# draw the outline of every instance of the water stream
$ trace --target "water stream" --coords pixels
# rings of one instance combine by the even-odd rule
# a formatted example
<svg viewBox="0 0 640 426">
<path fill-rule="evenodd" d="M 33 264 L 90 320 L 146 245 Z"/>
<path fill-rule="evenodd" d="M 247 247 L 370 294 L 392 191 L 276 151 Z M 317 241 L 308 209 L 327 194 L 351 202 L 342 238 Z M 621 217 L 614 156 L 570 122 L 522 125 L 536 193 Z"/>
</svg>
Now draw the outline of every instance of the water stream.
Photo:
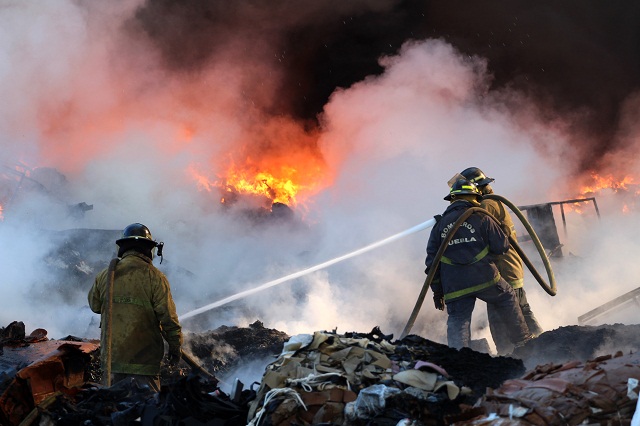
<svg viewBox="0 0 640 426">
<path fill-rule="evenodd" d="M 356 250 L 308 268 L 268 282 L 252 289 L 246 290 L 193 310 L 179 316 L 179 320 L 184 320 L 234 301 L 254 294 L 267 289 L 291 280 L 328 267 L 337 263 L 362 254 L 369 251 L 410 235 L 432 227 L 436 221 L 435 219 L 430 219 L 411 228 Z"/>
</svg>

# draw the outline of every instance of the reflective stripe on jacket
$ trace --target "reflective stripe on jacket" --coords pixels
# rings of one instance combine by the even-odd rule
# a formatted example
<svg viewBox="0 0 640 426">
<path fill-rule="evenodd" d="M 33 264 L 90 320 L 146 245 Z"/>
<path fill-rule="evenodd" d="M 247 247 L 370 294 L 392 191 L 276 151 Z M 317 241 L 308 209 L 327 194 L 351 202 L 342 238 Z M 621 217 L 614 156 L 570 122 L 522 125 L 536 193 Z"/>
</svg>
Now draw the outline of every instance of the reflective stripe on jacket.
<svg viewBox="0 0 640 426">
<path fill-rule="evenodd" d="M 509 246 L 508 239 L 500 227 L 487 216 L 477 212 L 472 214 L 455 233 L 444 253 L 439 265 L 432 265 L 440 246 L 455 222 L 467 209 L 479 205 L 468 201 L 460 200 L 451 204 L 445 211 L 440 220 L 432 229 L 427 246 L 426 273 L 432 267 L 439 267 L 431 286 L 435 294 L 442 294 L 446 302 L 476 293 L 494 285 L 500 280 L 500 275 L 495 265 L 491 260 L 491 256 L 505 253 Z"/>
<path fill-rule="evenodd" d="M 163 339 L 167 341 L 170 349 L 176 350 L 180 348 L 182 343 L 182 333 L 168 281 L 164 275 L 152 263 L 151 259 L 144 255 L 135 251 L 127 251 L 116 265 L 114 284 L 112 327 L 112 373 L 155 375 L 160 373 L 160 364 L 164 354 L 164 344 Z M 95 282 L 88 295 L 89 307 L 96 313 L 101 314 L 101 340 L 103 369 L 106 358 L 106 332 L 103 326 L 106 322 L 106 295 L 108 283 L 108 272 L 106 268 L 96 276 Z"/>
<path fill-rule="evenodd" d="M 521 259 L 514 248 L 510 246 L 506 254 L 499 256 L 493 256 L 493 259 L 502 277 L 515 289 L 523 287 L 524 283 L 524 275 L 523 264 Z M 489 199 L 482 199 L 481 206 L 494 216 L 499 221 L 511 229 L 511 237 L 517 241 L 515 226 L 509 213 L 503 204 L 497 200 Z"/>
</svg>

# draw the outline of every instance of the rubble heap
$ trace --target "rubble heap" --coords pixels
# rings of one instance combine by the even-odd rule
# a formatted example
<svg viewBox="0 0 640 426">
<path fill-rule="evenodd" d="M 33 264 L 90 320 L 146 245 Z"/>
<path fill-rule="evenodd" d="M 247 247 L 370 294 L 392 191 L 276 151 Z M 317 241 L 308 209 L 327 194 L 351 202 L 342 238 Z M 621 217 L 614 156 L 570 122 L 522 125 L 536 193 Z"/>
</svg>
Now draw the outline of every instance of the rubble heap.
<svg viewBox="0 0 640 426">
<path fill-rule="evenodd" d="M 255 400 L 249 412 L 250 424 L 303 425 L 326 423 L 360 425 L 375 423 L 379 425 L 394 425 L 406 417 L 422 424 L 443 424 L 446 418 L 459 414 L 464 406 L 470 406 L 491 386 L 497 387 L 507 379 L 517 377 L 524 373 L 522 360 L 502 357 L 495 357 L 466 348 L 459 351 L 414 335 L 392 343 L 376 328 L 368 334 L 324 332 L 294 336 L 285 345 L 280 357 L 267 367 Z"/>
<path fill-rule="evenodd" d="M 538 367 L 520 379 L 507 380 L 498 389 L 489 389 L 475 406 L 490 414 L 471 421 L 456 423 L 456 425 L 478 425 L 490 422 L 509 421 L 509 425 L 576 425 L 580 424 L 599 425 L 629 424 L 638 406 L 638 399 L 640 372 L 640 353 L 636 353 L 624 355 L 620 351 L 614 355 L 603 356 L 587 362 L 575 361 L 562 364 L 548 364 Z"/>
<path fill-rule="evenodd" d="M 184 337 L 185 349 L 198 359 L 205 369 L 219 377 L 223 376 L 231 371 L 239 369 L 252 361 L 276 356 L 281 350 L 283 345 L 289 338 L 287 334 L 278 330 L 265 328 L 262 322 L 256 321 L 247 327 L 223 326 L 216 329 L 200 333 L 186 333 Z"/>
<path fill-rule="evenodd" d="M 187 333 L 184 347 L 217 377 L 241 370 L 247 359 L 271 359 L 258 386 L 239 387 L 226 394 L 218 386 L 218 380 L 184 363 L 178 371 L 163 370 L 161 391 L 157 393 L 124 380 L 107 389 L 99 384 L 98 343 L 70 336 L 60 340 L 48 340 L 46 330 L 38 329 L 26 336 L 23 323 L 15 322 L 0 330 L 0 342 L 4 346 L 0 354 L 0 424 L 9 426 L 39 424 L 140 425 L 294 425 L 325 424 L 346 425 L 509 425 L 630 424 L 638 401 L 640 370 L 637 333 L 639 326 L 565 327 L 545 333 L 516 352 L 522 358 L 496 357 L 466 348 L 457 350 L 415 335 L 394 341 L 376 327 L 369 333 L 338 333 L 323 331 L 289 337 L 284 333 L 266 328 L 258 321 L 248 327 L 224 327 L 204 333 Z M 542 352 L 552 360 L 525 372 L 526 366 Z M 622 349 L 613 355 L 592 356 L 619 344 Z M 579 354 L 588 358 L 559 361 Z"/>
<path fill-rule="evenodd" d="M 514 356 L 523 360 L 527 370 L 531 370 L 540 365 L 551 363 L 562 364 L 577 360 L 583 361 L 592 360 L 605 355 L 613 354 L 619 351 L 626 353 L 636 352 L 640 351 L 640 324 L 631 325 L 617 324 L 607 324 L 596 326 L 575 326 L 575 325 L 560 327 L 542 334 L 514 352 Z"/>
<path fill-rule="evenodd" d="M 0 329 L 0 341 L 2 348 L 0 359 L 0 424 L 8 426 L 13 425 L 29 425 L 39 417 L 40 411 L 59 396 L 76 394 L 79 388 L 85 385 L 91 377 L 91 360 L 99 352 L 99 344 L 70 338 L 59 340 L 49 340 L 45 329 L 37 329 L 26 336 L 24 323 L 15 321 L 5 328 Z"/>
<path fill-rule="evenodd" d="M 55 396 L 46 407 L 41 407 L 38 417 L 40 424 L 83 425 L 170 425 L 174 424 L 191 425 L 214 425 L 243 426 L 246 422 L 248 401 L 256 395 L 246 390 L 236 403 L 230 397 L 217 388 L 216 382 L 192 374 L 187 376 L 178 376 L 172 381 L 162 386 L 160 392 L 156 394 L 147 387 L 138 387 L 134 381 L 121 381 L 108 388 L 87 384 L 74 395 L 63 394 Z"/>
</svg>

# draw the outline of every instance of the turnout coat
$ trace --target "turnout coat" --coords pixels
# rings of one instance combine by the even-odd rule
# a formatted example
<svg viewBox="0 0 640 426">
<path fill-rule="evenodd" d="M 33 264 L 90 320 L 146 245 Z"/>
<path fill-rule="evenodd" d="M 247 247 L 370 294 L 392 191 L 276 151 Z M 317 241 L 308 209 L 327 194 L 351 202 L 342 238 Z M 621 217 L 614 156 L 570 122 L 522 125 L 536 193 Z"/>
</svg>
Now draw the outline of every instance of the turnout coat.
<svg viewBox="0 0 640 426">
<path fill-rule="evenodd" d="M 168 281 L 163 273 L 154 266 L 150 258 L 136 251 L 131 250 L 124 253 L 121 259 L 116 265 L 113 295 L 111 372 L 116 373 L 147 375 L 159 375 L 160 366 L 164 353 L 164 338 L 169 346 L 169 350 L 178 352 L 182 344 L 182 333 Z M 101 352 L 103 368 L 106 364 L 106 310 L 108 304 L 106 298 L 108 283 L 108 268 L 98 274 L 88 296 L 90 308 L 96 313 L 101 314 Z"/>
<path fill-rule="evenodd" d="M 427 244 L 426 273 L 433 267 L 438 268 L 431 285 L 434 295 L 444 296 L 445 303 L 477 293 L 496 284 L 501 278 L 500 274 L 490 255 L 501 255 L 508 251 L 509 245 L 508 238 L 499 226 L 485 214 L 478 212 L 473 213 L 458 229 L 449 243 L 438 265 L 433 265 L 437 253 L 442 243 L 459 217 L 469 208 L 479 206 L 479 204 L 464 200 L 459 200 L 450 204 L 432 230 Z"/>
<path fill-rule="evenodd" d="M 524 274 L 523 263 L 521 259 L 514 248 L 510 246 L 509 249 L 505 255 L 494 257 L 493 259 L 502 277 L 515 289 L 523 287 L 524 283 Z M 517 237 L 514 224 L 511 216 L 504 206 L 500 201 L 491 199 L 484 199 L 479 203 L 500 222 L 510 229 L 511 235 L 517 242 Z"/>
</svg>

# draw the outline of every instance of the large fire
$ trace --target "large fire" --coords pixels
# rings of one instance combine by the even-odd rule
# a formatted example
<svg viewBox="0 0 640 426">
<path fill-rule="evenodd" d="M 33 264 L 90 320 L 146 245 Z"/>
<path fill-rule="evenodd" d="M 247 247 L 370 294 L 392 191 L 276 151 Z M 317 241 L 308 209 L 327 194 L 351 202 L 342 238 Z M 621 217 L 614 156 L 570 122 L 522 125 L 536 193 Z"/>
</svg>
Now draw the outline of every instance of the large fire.
<svg viewBox="0 0 640 426">
<path fill-rule="evenodd" d="M 290 204 L 295 203 L 296 196 L 300 189 L 300 185 L 294 182 L 296 170 L 292 168 L 283 170 L 281 177 L 277 177 L 268 172 L 247 173 L 241 170 L 231 171 L 225 178 L 227 190 L 236 193 L 245 193 L 265 196 L 273 202 L 278 202 L 286 204 Z"/>
<path fill-rule="evenodd" d="M 190 170 L 191 174 L 201 188 L 211 191 L 216 189 L 221 192 L 220 203 L 230 204 L 236 201 L 238 197 L 245 195 L 258 197 L 264 199 L 266 203 L 281 203 L 291 206 L 304 205 L 308 198 L 324 187 L 326 183 L 327 174 L 326 165 L 321 157 L 308 152 L 306 153 L 294 153 L 288 158 L 261 158 L 257 160 L 250 157 L 245 159 L 243 163 L 232 163 L 224 173 L 219 174 L 213 179 L 208 177 L 206 173 L 193 165 Z"/>
<path fill-rule="evenodd" d="M 244 136 L 245 140 L 234 144 L 233 150 L 223 158 L 217 158 L 210 164 L 192 164 L 190 171 L 200 188 L 210 191 L 219 191 L 220 202 L 229 205 L 241 200 L 253 199 L 260 201 L 262 207 L 270 208 L 274 203 L 281 203 L 293 207 L 300 206 L 305 207 L 309 198 L 332 182 L 329 170 L 318 144 L 319 133 L 287 118 L 280 117 L 271 119 L 250 133 Z"/>
<path fill-rule="evenodd" d="M 309 164 L 296 166 L 283 164 L 261 167 L 249 161 L 243 165 L 233 164 L 221 178 L 216 182 L 216 186 L 223 188 L 227 194 L 227 198 L 223 197 L 220 202 L 229 202 L 229 196 L 240 194 L 261 195 L 273 203 L 277 202 L 293 206 L 304 201 L 306 195 L 314 193 L 323 178 L 324 167 L 312 158 L 307 160 Z"/>
</svg>

